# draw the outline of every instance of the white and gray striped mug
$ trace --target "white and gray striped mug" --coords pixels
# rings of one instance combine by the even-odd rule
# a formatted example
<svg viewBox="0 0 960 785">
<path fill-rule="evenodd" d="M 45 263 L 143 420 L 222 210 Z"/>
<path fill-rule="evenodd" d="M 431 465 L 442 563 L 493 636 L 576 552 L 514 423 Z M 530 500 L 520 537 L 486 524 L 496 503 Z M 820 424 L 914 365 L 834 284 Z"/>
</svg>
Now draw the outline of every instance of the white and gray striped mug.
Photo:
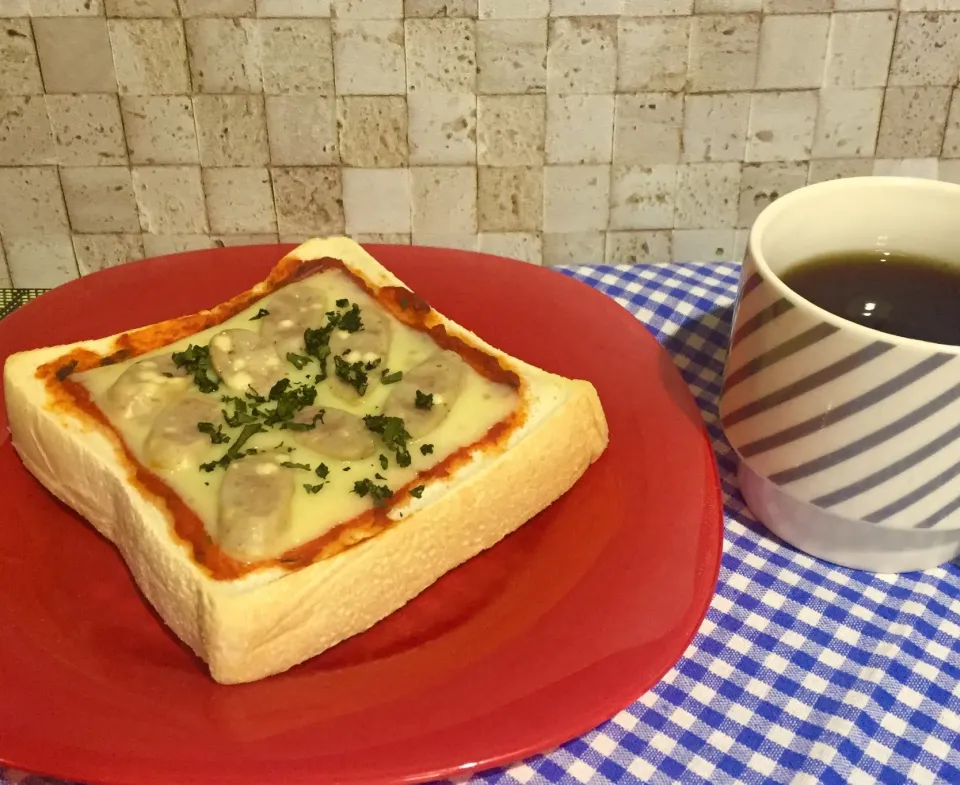
<svg viewBox="0 0 960 785">
<path fill-rule="evenodd" d="M 770 530 L 802 551 L 837 564 L 880 572 L 899 572 L 936 567 L 960 555 L 960 348 L 903 338 L 864 327 L 823 310 L 789 289 L 780 278 L 794 264 L 826 254 L 884 249 L 960 262 L 960 186 L 920 179 L 865 177 L 820 183 L 791 192 L 765 209 L 752 227 L 736 305 L 720 405 L 722 427 L 740 460 L 739 479 L 748 507 Z"/>
</svg>

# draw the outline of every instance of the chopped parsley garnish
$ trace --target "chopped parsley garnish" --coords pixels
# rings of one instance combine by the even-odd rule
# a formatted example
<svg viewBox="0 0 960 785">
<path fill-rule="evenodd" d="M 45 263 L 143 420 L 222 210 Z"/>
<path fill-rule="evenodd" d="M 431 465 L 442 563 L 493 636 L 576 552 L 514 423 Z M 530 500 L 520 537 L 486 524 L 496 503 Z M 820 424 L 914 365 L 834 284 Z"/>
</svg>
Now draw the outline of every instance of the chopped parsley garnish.
<svg viewBox="0 0 960 785">
<path fill-rule="evenodd" d="M 401 371 L 390 372 L 389 369 L 384 369 L 381 375 L 381 381 L 384 385 L 388 385 L 396 383 L 402 380 L 403 376 L 403 372 Z"/>
<path fill-rule="evenodd" d="M 423 493 L 425 489 L 425 485 L 420 485 L 410 489 L 410 495 L 416 498 L 421 498 Z"/>
<path fill-rule="evenodd" d="M 225 468 L 233 461 L 257 453 L 256 447 L 245 450 L 242 449 L 245 443 L 254 435 L 264 430 L 260 424 L 256 423 L 245 424 L 240 434 L 222 457 L 216 460 L 206 463 L 200 465 L 200 469 L 206 472 L 211 472 L 219 467 Z"/>
<path fill-rule="evenodd" d="M 383 506 L 385 499 L 390 498 L 393 494 L 392 490 L 386 485 L 377 485 L 369 479 L 364 479 L 354 483 L 353 492 L 362 498 L 369 494 L 372 498 L 375 506 Z"/>
<path fill-rule="evenodd" d="M 434 404 L 434 397 L 432 393 L 429 394 L 425 393 L 418 389 L 415 396 L 415 404 L 416 408 L 430 411 Z"/>
<path fill-rule="evenodd" d="M 433 454 L 434 450 L 433 444 L 423 444 L 420 448 L 421 454 L 425 456 L 428 455 Z"/>
<path fill-rule="evenodd" d="M 316 398 L 317 392 L 315 387 L 308 385 L 299 385 L 292 387 L 288 379 L 282 379 L 271 388 L 270 400 L 275 402 L 274 408 L 264 410 L 264 424 L 269 426 L 280 425 L 285 429 L 297 430 L 296 424 L 292 422 L 297 413 L 313 404 Z M 293 424 L 293 428 L 288 427 Z"/>
<path fill-rule="evenodd" d="M 208 346 L 198 346 L 190 344 L 185 351 L 172 353 L 172 359 L 175 365 L 193 376 L 194 383 L 202 393 L 216 392 L 219 388 L 220 378 L 212 368 Z"/>
<path fill-rule="evenodd" d="M 251 410 L 247 402 L 240 397 L 225 396 L 221 399 L 224 404 L 233 405 L 233 414 L 229 413 L 226 408 L 221 410 L 222 415 L 228 426 L 233 427 L 238 427 L 256 422 L 260 413 L 255 408 Z"/>
<path fill-rule="evenodd" d="M 276 382 L 271 388 L 268 395 L 269 400 L 274 401 L 280 400 L 286 391 L 290 386 L 291 383 L 289 379 L 283 378 Z"/>
<path fill-rule="evenodd" d="M 322 463 L 315 468 L 315 473 L 319 478 L 324 479 L 328 477 L 329 471 L 328 467 Z"/>
<path fill-rule="evenodd" d="M 67 379 L 75 370 L 78 364 L 77 360 L 72 360 L 57 369 L 56 374 L 56 379 L 61 382 Z"/>
<path fill-rule="evenodd" d="M 213 424 L 213 423 L 204 421 L 197 424 L 198 431 L 209 436 L 212 444 L 224 444 L 230 442 L 230 437 L 222 432 L 222 426 Z"/>
<path fill-rule="evenodd" d="M 349 363 L 340 356 L 334 356 L 335 371 L 335 375 L 340 379 L 355 389 L 360 396 L 364 395 L 368 387 L 368 377 L 363 368 L 364 364 L 361 360 L 354 363 Z"/>
<path fill-rule="evenodd" d="M 285 461 L 280 463 L 280 467 L 309 471 L 313 468 L 308 464 L 292 462 L 293 461 Z"/>
<path fill-rule="evenodd" d="M 306 431 L 315 430 L 317 422 L 323 423 L 323 418 L 325 414 L 325 410 L 319 409 L 313 416 L 309 422 L 300 422 L 288 421 L 281 424 L 281 429 L 297 431 Z"/>
<path fill-rule="evenodd" d="M 336 300 L 336 306 L 339 308 L 345 308 L 349 306 L 349 300 L 346 298 L 343 298 Z"/>
<path fill-rule="evenodd" d="M 354 333 L 363 329 L 363 324 L 360 313 L 360 308 L 355 302 L 347 312 L 339 315 L 338 328 L 349 333 Z"/>
<path fill-rule="evenodd" d="M 366 415 L 363 420 L 368 430 L 380 435 L 385 446 L 394 451 L 398 466 L 403 467 L 410 466 L 411 458 L 407 445 L 410 435 L 406 430 L 402 419 L 397 417 L 391 417 L 383 415 Z"/>
<path fill-rule="evenodd" d="M 265 403 L 267 399 L 262 396 L 252 387 L 248 387 L 248 390 L 244 394 L 245 398 L 246 398 L 255 404 L 260 404 Z"/>
<path fill-rule="evenodd" d="M 389 463 L 387 457 L 382 454 L 379 457 L 379 461 L 382 469 L 385 470 L 388 468 Z"/>
<path fill-rule="evenodd" d="M 381 362 L 381 358 L 374 359 L 376 360 L 365 363 L 364 368 L 367 372 L 375 370 L 379 366 Z"/>
<path fill-rule="evenodd" d="M 320 484 L 304 484 L 303 486 L 308 494 L 317 494 L 324 486 L 323 482 Z"/>
<path fill-rule="evenodd" d="M 382 480 L 386 480 L 387 478 L 379 473 L 375 473 L 375 479 Z"/>
<path fill-rule="evenodd" d="M 258 320 L 270 314 L 270 312 L 264 308 L 260 308 L 254 316 L 250 318 L 250 321 Z"/>
<path fill-rule="evenodd" d="M 350 471 L 351 467 L 347 466 L 348 467 L 345 467 L 341 470 L 345 472 Z"/>
<path fill-rule="evenodd" d="M 302 370 L 310 361 L 310 357 L 303 355 L 287 352 L 286 357 L 287 361 L 291 363 L 297 370 Z"/>
</svg>

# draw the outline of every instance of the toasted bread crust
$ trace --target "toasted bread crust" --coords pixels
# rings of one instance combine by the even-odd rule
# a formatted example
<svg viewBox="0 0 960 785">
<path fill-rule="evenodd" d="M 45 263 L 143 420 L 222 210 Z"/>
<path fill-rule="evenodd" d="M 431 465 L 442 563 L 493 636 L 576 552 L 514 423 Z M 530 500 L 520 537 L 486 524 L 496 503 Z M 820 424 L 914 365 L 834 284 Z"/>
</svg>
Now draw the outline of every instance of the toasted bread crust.
<svg viewBox="0 0 960 785">
<path fill-rule="evenodd" d="M 110 441 L 101 433 L 49 404 L 35 370 L 74 347 L 53 347 L 11 356 L 3 372 L 13 444 L 27 467 L 48 489 L 85 518 L 117 547 L 142 592 L 175 634 L 208 663 L 213 679 L 225 684 L 253 681 L 285 670 L 366 629 L 404 605 L 447 572 L 502 539 L 566 492 L 607 446 L 607 426 L 597 393 L 590 383 L 564 379 L 513 360 L 454 323 L 444 319 L 447 329 L 512 362 L 532 391 L 538 409 L 512 437 L 507 450 L 498 456 L 482 458 L 454 472 L 441 490 L 409 505 L 396 525 L 349 550 L 292 572 L 269 568 L 229 582 L 211 579 L 190 557 L 189 549 L 172 536 L 167 518 L 154 500 L 132 487 Z M 342 259 L 379 286 L 402 284 L 351 240 L 311 240 L 290 254 L 304 260 L 329 256 Z M 105 352 L 113 337 L 76 345 Z"/>
</svg>

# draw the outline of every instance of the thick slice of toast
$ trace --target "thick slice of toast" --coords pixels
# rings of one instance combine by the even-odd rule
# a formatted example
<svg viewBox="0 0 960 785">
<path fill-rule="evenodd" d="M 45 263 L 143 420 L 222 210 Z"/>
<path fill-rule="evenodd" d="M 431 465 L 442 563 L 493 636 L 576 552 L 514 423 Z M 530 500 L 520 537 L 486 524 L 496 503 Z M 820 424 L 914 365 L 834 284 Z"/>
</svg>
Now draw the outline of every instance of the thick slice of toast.
<svg viewBox="0 0 960 785">
<path fill-rule="evenodd" d="M 558 377 L 508 356 L 434 311 L 358 245 L 344 237 L 308 241 L 280 261 L 264 282 L 212 310 L 102 339 L 23 352 L 6 360 L 4 379 L 12 442 L 26 466 L 51 492 L 85 518 L 117 547 L 141 590 L 173 632 L 207 662 L 213 678 L 222 683 L 250 682 L 285 670 L 366 629 L 404 605 L 447 572 L 499 541 L 565 493 L 607 446 L 607 424 L 595 389 L 587 382 Z M 351 341 L 349 308 L 366 315 L 355 336 L 374 329 L 374 310 L 381 308 L 397 334 L 458 356 L 466 365 L 466 392 L 446 409 L 444 395 L 417 390 L 416 407 L 405 424 L 431 412 L 447 418 L 427 436 L 389 431 L 390 384 L 405 372 L 410 380 L 426 378 L 396 344 L 387 356 L 320 357 L 330 349 L 292 335 L 303 349 L 286 354 L 302 380 L 288 389 L 341 387 L 345 410 L 355 411 L 378 441 L 370 464 L 326 459 L 303 446 L 321 417 L 292 419 L 263 412 L 279 410 L 284 388 L 248 385 L 249 395 L 227 388 L 225 364 L 210 372 L 179 347 L 216 345 L 211 336 L 226 325 L 255 331 L 285 287 L 342 280 L 356 286 L 361 312 L 345 297 L 327 305 L 341 327 L 320 337 Z M 171 356 L 194 377 L 147 374 L 161 386 L 176 382 L 176 395 L 192 395 L 222 403 L 226 426 L 209 427 L 202 449 L 222 457 L 201 464 L 182 450 L 183 465 L 158 467 L 147 460 L 135 426 L 128 429 L 108 393 L 97 390 L 144 357 Z M 237 523 L 224 530 L 224 476 L 274 459 L 284 477 L 296 475 L 296 494 L 281 530 L 253 543 L 243 537 L 252 513 L 241 508 L 241 545 L 236 545 Z M 239 399 L 258 412 L 251 449 L 240 451 Z M 230 369 L 234 388 L 247 382 L 245 361 Z M 488 409 L 491 390 L 510 402 L 509 410 Z M 156 432 L 154 411 L 143 426 Z M 218 390 L 200 389 L 218 379 Z M 317 370 L 330 368 L 327 380 Z"/>
</svg>

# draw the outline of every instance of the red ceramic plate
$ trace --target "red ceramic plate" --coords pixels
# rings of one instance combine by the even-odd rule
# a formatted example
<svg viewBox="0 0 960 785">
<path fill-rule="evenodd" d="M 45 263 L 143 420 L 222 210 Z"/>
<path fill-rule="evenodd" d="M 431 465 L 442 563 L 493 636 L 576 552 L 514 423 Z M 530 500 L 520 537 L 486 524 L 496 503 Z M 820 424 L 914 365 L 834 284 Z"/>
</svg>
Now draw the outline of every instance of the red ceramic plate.
<svg viewBox="0 0 960 785">
<path fill-rule="evenodd" d="M 13 766 L 49 775 L 105 783 L 286 783 L 416 781 L 478 770 L 542 751 L 591 729 L 652 687 L 680 656 L 702 620 L 715 586 L 721 550 L 722 518 L 714 460 L 696 406 L 668 357 L 640 323 L 608 297 L 553 271 L 465 252 L 380 246 L 372 253 L 436 307 L 506 351 L 543 368 L 594 382 L 610 422 L 610 448 L 568 494 L 499 545 L 446 576 L 411 604 L 369 631 L 282 675 L 249 685 L 220 687 L 152 614 L 111 545 L 51 496 L 22 468 L 0 423 L 0 759 Z M 93 338 L 211 306 L 260 281 L 282 252 L 274 246 L 197 252 L 133 263 L 84 278 L 47 294 L 0 322 L 0 358 L 21 349 Z"/>
</svg>

